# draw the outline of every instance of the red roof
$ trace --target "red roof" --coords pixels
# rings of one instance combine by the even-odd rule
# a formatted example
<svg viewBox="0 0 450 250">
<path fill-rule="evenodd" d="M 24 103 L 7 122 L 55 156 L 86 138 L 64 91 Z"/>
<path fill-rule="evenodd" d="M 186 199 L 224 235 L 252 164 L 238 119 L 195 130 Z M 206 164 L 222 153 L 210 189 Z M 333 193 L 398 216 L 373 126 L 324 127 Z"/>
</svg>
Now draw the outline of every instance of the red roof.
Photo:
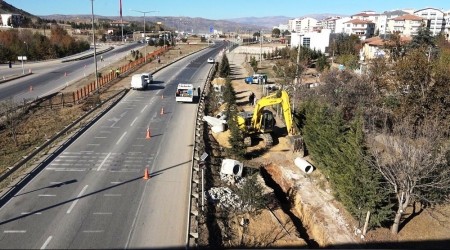
<svg viewBox="0 0 450 250">
<path fill-rule="evenodd" d="M 401 21 L 407 20 L 416 21 L 420 21 L 424 20 L 424 19 L 418 16 L 410 14 L 404 14 L 406 15 L 399 16 L 392 19 L 390 20 Z"/>
<path fill-rule="evenodd" d="M 357 19 L 352 19 L 344 23 L 360 24 L 368 24 L 373 22 L 365 20 Z"/>
</svg>

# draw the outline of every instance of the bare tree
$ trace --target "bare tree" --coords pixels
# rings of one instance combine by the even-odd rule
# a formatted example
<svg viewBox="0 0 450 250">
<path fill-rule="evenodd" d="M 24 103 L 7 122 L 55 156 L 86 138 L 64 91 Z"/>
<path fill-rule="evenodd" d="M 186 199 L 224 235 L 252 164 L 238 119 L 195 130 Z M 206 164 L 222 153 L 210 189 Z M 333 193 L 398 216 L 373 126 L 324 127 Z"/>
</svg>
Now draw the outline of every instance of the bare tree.
<svg viewBox="0 0 450 250">
<path fill-rule="evenodd" d="M 12 139 L 16 146 L 18 145 L 18 140 L 17 136 L 18 132 L 18 128 L 20 123 L 20 119 L 22 112 L 17 103 L 16 104 L 12 98 L 9 99 L 1 102 L 0 103 L 0 107 L 1 121 L 5 123 L 6 127 L 9 131 Z"/>
<path fill-rule="evenodd" d="M 442 196 L 436 194 L 448 193 L 450 186 L 450 170 L 446 161 L 446 155 L 449 151 L 449 145 L 443 143 L 443 133 L 437 127 L 437 122 L 431 121 L 416 126 L 412 125 L 410 121 L 403 120 L 395 126 L 392 133 L 387 133 L 377 136 L 376 143 L 371 147 L 374 157 L 374 165 L 384 177 L 395 195 L 397 200 L 397 209 L 391 230 L 393 234 L 398 233 L 400 221 L 405 210 L 413 201 L 418 201 L 424 204 L 431 204 L 438 201 Z"/>
</svg>

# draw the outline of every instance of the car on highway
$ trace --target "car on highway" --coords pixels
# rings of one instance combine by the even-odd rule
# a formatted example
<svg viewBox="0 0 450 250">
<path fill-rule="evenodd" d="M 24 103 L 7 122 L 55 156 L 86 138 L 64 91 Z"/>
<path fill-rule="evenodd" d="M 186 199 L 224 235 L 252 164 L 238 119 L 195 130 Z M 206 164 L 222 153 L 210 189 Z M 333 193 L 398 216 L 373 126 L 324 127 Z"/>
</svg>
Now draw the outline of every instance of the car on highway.
<svg viewBox="0 0 450 250">
<path fill-rule="evenodd" d="M 208 63 L 215 63 L 215 59 L 211 57 L 210 56 L 207 60 Z"/>
</svg>

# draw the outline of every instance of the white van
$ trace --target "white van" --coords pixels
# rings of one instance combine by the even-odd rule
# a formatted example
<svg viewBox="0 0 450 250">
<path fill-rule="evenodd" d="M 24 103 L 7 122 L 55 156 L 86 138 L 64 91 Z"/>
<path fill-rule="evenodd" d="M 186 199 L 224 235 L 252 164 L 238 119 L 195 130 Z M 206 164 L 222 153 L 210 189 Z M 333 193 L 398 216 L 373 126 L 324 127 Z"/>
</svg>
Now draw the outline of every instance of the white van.
<svg viewBox="0 0 450 250">
<path fill-rule="evenodd" d="M 148 83 L 144 75 L 142 74 L 135 74 L 137 75 L 133 75 L 131 79 L 131 89 L 139 90 L 143 90 L 147 88 L 148 84 Z"/>
<path fill-rule="evenodd" d="M 153 78 L 152 74 L 147 72 L 148 73 L 142 73 L 142 74 L 149 85 L 150 84 L 153 82 Z"/>
<path fill-rule="evenodd" d="M 194 88 L 193 84 L 185 84 L 182 83 L 178 84 L 176 92 L 176 102 L 193 102 L 194 98 L 194 90 L 195 92 L 196 88 Z"/>
</svg>

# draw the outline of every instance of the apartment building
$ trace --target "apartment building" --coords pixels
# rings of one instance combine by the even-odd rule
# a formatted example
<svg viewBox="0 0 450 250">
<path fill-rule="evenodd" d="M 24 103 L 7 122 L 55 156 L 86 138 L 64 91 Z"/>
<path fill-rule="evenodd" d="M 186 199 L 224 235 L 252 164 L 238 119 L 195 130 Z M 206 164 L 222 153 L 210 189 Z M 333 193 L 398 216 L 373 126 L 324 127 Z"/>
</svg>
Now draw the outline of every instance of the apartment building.
<svg viewBox="0 0 450 250">
<path fill-rule="evenodd" d="M 289 22 L 288 24 L 291 32 L 300 33 L 312 32 L 317 26 L 317 24 L 318 20 L 310 17 L 306 17 L 302 18 L 297 18 L 289 20 Z"/>
<path fill-rule="evenodd" d="M 419 28 L 425 25 L 424 21 L 425 19 L 419 16 L 408 14 L 404 14 L 406 15 L 399 16 L 388 20 L 388 28 L 391 34 L 392 33 L 399 33 L 405 36 L 412 36 L 417 35 Z"/>
<path fill-rule="evenodd" d="M 335 17 L 329 17 L 321 21 L 321 25 L 323 29 L 328 29 L 332 31 L 332 33 L 336 33 L 336 24 L 337 20 L 341 19 L 343 17 L 337 16 L 333 16 Z"/>
<path fill-rule="evenodd" d="M 406 10 L 408 11 L 402 10 L 394 10 L 392 11 L 386 11 L 379 15 L 379 17 L 376 23 L 376 34 L 383 35 L 392 33 L 392 32 L 388 27 L 388 20 L 407 14 L 410 14 L 414 12 L 411 10 Z"/>
<path fill-rule="evenodd" d="M 375 25 L 376 24 L 371 21 L 358 19 L 352 19 L 344 23 L 344 33 L 345 33 L 349 35 L 356 35 L 362 40 L 369 38 L 373 36 L 375 31 Z"/>
<path fill-rule="evenodd" d="M 351 17 L 342 17 L 344 18 L 337 19 L 335 22 L 335 26 L 334 33 L 345 33 L 345 28 L 346 24 L 344 24 L 352 19 Z"/>
<path fill-rule="evenodd" d="M 426 9 L 421 9 L 414 12 L 414 15 L 418 16 L 426 20 L 426 26 L 430 31 L 433 36 L 445 31 L 446 22 L 445 17 L 445 13 L 441 10 L 434 8 L 424 8 Z"/>
</svg>

